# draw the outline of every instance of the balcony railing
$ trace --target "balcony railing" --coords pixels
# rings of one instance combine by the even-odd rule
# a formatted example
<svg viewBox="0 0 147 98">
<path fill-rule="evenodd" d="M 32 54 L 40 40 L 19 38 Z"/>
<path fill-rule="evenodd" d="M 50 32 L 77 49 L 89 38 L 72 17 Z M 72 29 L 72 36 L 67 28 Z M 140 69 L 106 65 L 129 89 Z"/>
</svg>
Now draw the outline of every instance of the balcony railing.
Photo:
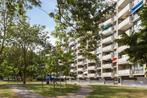
<svg viewBox="0 0 147 98">
<path fill-rule="evenodd" d="M 78 58 L 76 59 L 81 59 L 85 58 L 81 55 L 80 55 L 76 57 Z"/>
<path fill-rule="evenodd" d="M 87 63 L 96 63 L 96 61 L 94 60 L 87 60 Z"/>
<path fill-rule="evenodd" d="M 84 62 L 83 61 L 79 61 L 78 63 L 77 61 L 77 65 L 84 65 Z"/>
<path fill-rule="evenodd" d="M 118 30 L 123 30 L 121 31 L 129 29 L 133 24 L 132 21 L 132 17 L 129 16 L 129 17 L 122 21 L 118 26 Z"/>
<path fill-rule="evenodd" d="M 88 77 L 91 78 L 96 78 L 96 73 L 88 73 Z"/>
<path fill-rule="evenodd" d="M 101 28 L 103 31 L 108 29 L 108 28 L 112 26 L 112 24 L 110 22 L 109 24 L 103 25 L 102 24 Z"/>
<path fill-rule="evenodd" d="M 112 58 L 112 54 L 107 54 L 109 55 L 102 56 L 103 61 L 104 60 L 108 60 Z"/>
<path fill-rule="evenodd" d="M 129 4 L 121 10 L 118 14 L 118 18 L 129 15 L 130 13 L 131 15 L 130 9 L 131 11 L 131 4 Z"/>
<path fill-rule="evenodd" d="M 93 66 L 88 66 L 88 70 L 96 70 L 96 66 L 95 65 Z"/>
<path fill-rule="evenodd" d="M 132 15 L 133 14 L 143 6 L 143 0 L 140 0 L 140 2 L 133 2 L 135 3 L 132 9 L 131 10 Z"/>
<path fill-rule="evenodd" d="M 109 19 L 104 22 L 103 21 L 103 25 L 112 24 L 113 23 L 113 19 L 111 18 Z"/>
<path fill-rule="evenodd" d="M 103 64 L 102 67 L 103 69 L 112 68 L 112 64 L 111 63 L 109 64 Z"/>
<path fill-rule="evenodd" d="M 78 73 L 79 72 L 83 72 L 83 68 L 77 68 Z"/>
<path fill-rule="evenodd" d="M 108 45 L 110 46 L 103 47 L 102 50 L 104 52 L 114 51 L 113 50 L 113 45 Z"/>
<path fill-rule="evenodd" d="M 102 32 L 103 35 L 109 35 L 113 33 L 113 27 L 111 27 L 107 29 Z"/>
<path fill-rule="evenodd" d="M 139 67 L 141 68 L 132 69 L 133 76 L 134 75 L 144 75 L 145 72 L 144 67 Z"/>
<path fill-rule="evenodd" d="M 102 77 L 113 77 L 113 76 L 112 72 L 103 72 L 102 75 Z"/>
<path fill-rule="evenodd" d="M 77 71 L 75 69 L 71 69 L 70 72 L 73 73 Z"/>
<path fill-rule="evenodd" d="M 82 74 L 78 74 L 77 77 L 79 78 L 83 78 L 85 76 Z"/>
<path fill-rule="evenodd" d="M 117 5 L 117 7 L 122 8 L 126 6 L 130 1 L 131 0 L 118 0 Z"/>
<path fill-rule="evenodd" d="M 103 44 L 108 43 L 112 43 L 114 41 L 114 37 L 113 36 L 109 36 L 109 37 L 102 39 L 102 42 Z"/>
<path fill-rule="evenodd" d="M 129 69 L 126 69 L 122 70 L 118 70 L 118 75 L 121 76 L 126 76 L 131 75 L 131 70 Z"/>
<path fill-rule="evenodd" d="M 124 45 L 126 46 L 120 46 L 118 49 L 118 53 L 122 52 L 123 51 L 128 48 L 130 47 L 128 46 Z"/>
<path fill-rule="evenodd" d="M 119 59 L 118 60 L 118 64 L 129 64 L 129 60 L 128 62 L 129 57 L 127 56 L 123 57 Z"/>
</svg>

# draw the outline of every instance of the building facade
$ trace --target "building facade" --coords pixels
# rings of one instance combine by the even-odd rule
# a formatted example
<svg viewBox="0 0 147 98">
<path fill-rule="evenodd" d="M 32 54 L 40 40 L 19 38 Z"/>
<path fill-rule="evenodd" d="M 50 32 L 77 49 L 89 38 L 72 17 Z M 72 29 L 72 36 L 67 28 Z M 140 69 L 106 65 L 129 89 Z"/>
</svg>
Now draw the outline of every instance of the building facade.
<svg viewBox="0 0 147 98">
<path fill-rule="evenodd" d="M 75 66 L 71 68 L 71 72 L 75 73 L 77 78 L 80 79 L 96 79 L 99 81 L 103 80 L 102 81 L 106 83 L 108 82 L 117 83 L 122 83 L 127 84 L 131 83 L 139 84 L 143 84 L 147 83 L 147 79 L 145 77 L 146 69 L 145 71 L 146 66 L 145 65 L 133 64 L 127 60 L 130 58 L 126 55 L 122 54 L 122 51 L 127 48 L 129 47 L 127 46 L 120 46 L 115 40 L 119 38 L 121 33 L 125 33 L 129 35 L 132 33 L 137 32 L 140 30 L 141 26 L 140 27 L 141 22 L 138 13 L 141 8 L 146 2 L 146 0 L 118 0 L 117 2 L 112 5 L 112 10 L 108 10 L 108 11 L 112 11 L 101 23 L 99 27 L 100 27 L 100 31 L 99 32 L 102 36 L 100 41 L 99 46 L 96 52 L 100 60 L 100 64 L 96 64 L 95 61 L 90 61 L 84 58 L 80 52 L 81 51 L 82 52 L 78 46 L 78 41 L 70 42 L 74 44 L 69 45 L 73 47 L 74 47 L 75 53 L 76 56 L 75 61 L 71 66 Z"/>
</svg>

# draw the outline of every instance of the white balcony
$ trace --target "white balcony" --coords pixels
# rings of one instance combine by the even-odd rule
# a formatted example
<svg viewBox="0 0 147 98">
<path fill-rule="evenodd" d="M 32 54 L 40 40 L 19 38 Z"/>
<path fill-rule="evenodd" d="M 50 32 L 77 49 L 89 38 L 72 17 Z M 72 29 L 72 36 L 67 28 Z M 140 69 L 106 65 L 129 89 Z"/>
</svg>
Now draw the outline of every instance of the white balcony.
<svg viewBox="0 0 147 98">
<path fill-rule="evenodd" d="M 104 22 L 103 21 L 103 25 L 112 24 L 113 23 L 113 19 L 111 18 L 109 19 Z"/>
<path fill-rule="evenodd" d="M 118 70 L 118 76 L 127 76 L 131 74 L 131 70 L 129 69 L 125 69 L 123 70 Z"/>
<path fill-rule="evenodd" d="M 85 58 L 81 55 L 77 56 L 77 59 L 83 59 Z"/>
<path fill-rule="evenodd" d="M 85 76 L 82 74 L 78 74 L 77 77 L 79 78 L 83 78 Z"/>
<path fill-rule="evenodd" d="M 70 69 L 71 74 L 72 73 L 76 72 L 76 70 L 74 69 Z"/>
<path fill-rule="evenodd" d="M 136 21 L 140 19 L 140 16 L 137 14 L 136 13 L 133 17 L 133 21 Z"/>
<path fill-rule="evenodd" d="M 77 61 L 77 66 L 80 65 L 84 65 L 84 62 L 83 61 L 79 61 L 78 63 Z"/>
<path fill-rule="evenodd" d="M 132 20 L 132 19 L 129 15 L 129 17 L 122 21 L 118 26 L 118 30 L 122 30 L 123 31 L 128 29 L 133 25 Z"/>
<path fill-rule="evenodd" d="M 88 70 L 96 70 L 96 66 L 88 66 Z"/>
<path fill-rule="evenodd" d="M 82 73 L 87 74 L 88 74 L 88 71 L 85 71 Z"/>
<path fill-rule="evenodd" d="M 102 68 L 105 69 L 112 68 L 112 64 L 111 63 L 109 64 L 102 64 Z"/>
<path fill-rule="evenodd" d="M 109 35 L 113 33 L 113 27 L 111 27 L 107 29 L 102 32 L 103 35 Z"/>
<path fill-rule="evenodd" d="M 109 36 L 109 37 L 102 39 L 102 43 L 104 44 L 111 43 L 114 41 L 114 37 L 113 36 Z"/>
<path fill-rule="evenodd" d="M 102 77 L 113 77 L 113 76 L 112 72 L 103 72 L 102 75 Z"/>
<path fill-rule="evenodd" d="M 144 67 L 136 68 L 132 70 L 133 75 L 144 75 L 145 73 L 145 67 L 144 69 L 145 65 Z"/>
<path fill-rule="evenodd" d="M 128 46 L 124 45 L 126 46 L 120 46 L 118 49 L 118 53 L 120 53 L 126 49 L 130 47 Z"/>
<path fill-rule="evenodd" d="M 107 60 L 112 59 L 112 54 L 107 54 L 109 55 L 102 56 L 103 61 L 104 60 Z"/>
<path fill-rule="evenodd" d="M 88 65 L 89 64 L 92 63 L 96 63 L 96 61 L 94 60 L 87 60 Z"/>
<path fill-rule="evenodd" d="M 77 68 L 78 73 L 79 72 L 83 72 L 83 68 Z"/>
<path fill-rule="evenodd" d="M 113 50 L 113 45 L 108 45 L 110 46 L 103 47 L 102 50 L 104 52 L 114 51 Z"/>
<path fill-rule="evenodd" d="M 123 18 L 126 17 L 126 16 L 131 14 L 130 10 L 131 12 L 131 4 L 129 4 L 121 10 L 118 14 L 118 18 L 123 17 Z"/>
<path fill-rule="evenodd" d="M 96 78 L 97 77 L 95 73 L 88 73 L 88 77 L 91 78 Z"/>
<path fill-rule="evenodd" d="M 118 8 L 122 8 L 126 6 L 130 1 L 131 0 L 118 0 L 117 5 Z"/>
<path fill-rule="evenodd" d="M 127 56 L 123 56 L 123 57 L 118 59 L 118 64 L 121 64 L 119 65 L 124 64 L 129 64 L 129 60 L 128 62 L 129 57 Z"/>
</svg>

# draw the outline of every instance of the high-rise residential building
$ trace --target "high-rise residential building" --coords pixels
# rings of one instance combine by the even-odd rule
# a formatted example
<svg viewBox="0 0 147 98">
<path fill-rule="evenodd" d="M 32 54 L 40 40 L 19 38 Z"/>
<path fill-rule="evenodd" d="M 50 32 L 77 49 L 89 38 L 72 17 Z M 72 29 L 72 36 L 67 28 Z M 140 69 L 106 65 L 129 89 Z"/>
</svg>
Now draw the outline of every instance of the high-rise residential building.
<svg viewBox="0 0 147 98">
<path fill-rule="evenodd" d="M 74 59 L 72 64 L 71 65 L 71 69 L 70 71 L 72 75 L 76 77 L 76 78 L 80 80 L 91 79 L 96 79 L 97 77 L 96 66 L 97 68 L 95 60 L 89 60 L 84 57 L 86 56 L 83 56 L 83 52 L 80 46 L 79 40 L 78 39 L 76 40 L 71 39 L 70 42 L 69 47 L 70 45 L 70 47 L 73 51 Z M 91 53 L 96 54 L 96 51 L 91 51 Z"/>
<path fill-rule="evenodd" d="M 129 57 L 128 56 L 123 54 L 122 51 L 127 48 L 129 47 L 127 46 L 120 46 L 115 40 L 119 38 L 121 33 L 125 33 L 129 35 L 132 33 L 138 32 L 140 30 L 141 26 L 141 21 L 139 16 L 138 13 L 142 7 L 146 2 L 146 0 L 117 0 L 114 4 L 104 11 L 105 16 L 101 23 L 100 24 L 100 30 L 99 32 L 102 36 L 100 41 L 99 42 L 99 46 L 96 52 L 100 60 L 100 64 L 96 64 L 95 61 L 90 61 L 86 59 L 82 56 L 82 50 L 77 46 L 80 46 L 77 40 L 71 41 L 71 42 L 70 46 L 74 47 L 76 57 L 74 61 L 75 61 L 71 66 L 71 72 L 75 73 L 77 78 L 80 79 L 92 79 L 103 80 L 105 83 L 110 82 L 124 83 L 125 85 L 125 83 L 129 84 L 130 83 L 141 84 L 147 83 L 147 79 L 145 77 L 146 69 L 145 71 L 146 65 L 134 64 L 128 61 Z"/>
</svg>

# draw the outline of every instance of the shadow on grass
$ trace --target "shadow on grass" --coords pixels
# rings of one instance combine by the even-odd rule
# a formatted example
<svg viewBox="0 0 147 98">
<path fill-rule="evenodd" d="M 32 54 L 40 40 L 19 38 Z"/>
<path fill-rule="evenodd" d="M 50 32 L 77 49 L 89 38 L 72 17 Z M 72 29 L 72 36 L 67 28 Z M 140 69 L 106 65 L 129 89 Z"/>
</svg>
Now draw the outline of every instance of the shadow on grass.
<svg viewBox="0 0 147 98">
<path fill-rule="evenodd" d="M 10 90 L 12 89 L 10 89 L 5 85 L 0 85 L 0 98 L 17 98 L 17 96 L 14 97 L 14 93 Z"/>
<path fill-rule="evenodd" d="M 77 91 L 77 89 L 78 91 L 80 87 L 76 85 L 56 85 L 54 89 L 54 86 L 50 84 L 51 85 L 44 85 L 42 89 L 42 85 L 40 84 L 28 84 L 26 85 L 20 85 L 18 86 L 22 86 L 30 90 L 34 90 L 33 91 L 40 94 L 44 96 L 59 96 L 66 95 L 68 93 L 72 93 Z"/>
<path fill-rule="evenodd" d="M 86 98 L 147 98 L 147 89 L 144 89 L 132 87 L 133 88 L 129 87 L 125 87 L 111 86 L 106 86 L 99 85 L 95 86 L 92 86 L 92 87 L 94 91 Z"/>
</svg>

